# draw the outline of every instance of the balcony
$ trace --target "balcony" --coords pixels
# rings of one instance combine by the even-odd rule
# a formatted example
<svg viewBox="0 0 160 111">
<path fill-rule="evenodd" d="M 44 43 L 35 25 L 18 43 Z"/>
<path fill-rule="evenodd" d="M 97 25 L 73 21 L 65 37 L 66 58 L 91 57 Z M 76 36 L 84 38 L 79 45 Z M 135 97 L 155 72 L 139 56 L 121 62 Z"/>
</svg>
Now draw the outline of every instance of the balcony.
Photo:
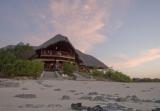
<svg viewBox="0 0 160 111">
<path fill-rule="evenodd" d="M 75 59 L 75 55 L 69 54 L 68 52 L 60 51 L 55 51 L 50 50 L 46 51 L 41 51 L 41 53 L 40 57 L 51 58 L 60 58 L 73 59 L 74 60 Z"/>
</svg>

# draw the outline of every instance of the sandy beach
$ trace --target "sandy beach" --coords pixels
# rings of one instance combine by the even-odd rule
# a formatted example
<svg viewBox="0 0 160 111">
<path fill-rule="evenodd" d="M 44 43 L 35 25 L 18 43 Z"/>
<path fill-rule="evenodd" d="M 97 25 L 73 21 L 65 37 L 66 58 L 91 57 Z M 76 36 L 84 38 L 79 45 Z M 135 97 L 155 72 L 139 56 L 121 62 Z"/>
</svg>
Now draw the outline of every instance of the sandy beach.
<svg viewBox="0 0 160 111">
<path fill-rule="evenodd" d="M 4 79 L 0 79 L 0 111 L 73 111 L 70 107 L 72 103 L 76 103 L 81 102 L 85 106 L 94 106 L 96 105 L 107 106 L 109 110 L 107 111 L 116 111 L 115 107 L 120 108 L 117 111 L 151 111 L 152 109 L 160 107 L 160 83 L 125 83 L 115 82 L 93 81 L 83 81 L 61 80 L 16 80 Z"/>
</svg>

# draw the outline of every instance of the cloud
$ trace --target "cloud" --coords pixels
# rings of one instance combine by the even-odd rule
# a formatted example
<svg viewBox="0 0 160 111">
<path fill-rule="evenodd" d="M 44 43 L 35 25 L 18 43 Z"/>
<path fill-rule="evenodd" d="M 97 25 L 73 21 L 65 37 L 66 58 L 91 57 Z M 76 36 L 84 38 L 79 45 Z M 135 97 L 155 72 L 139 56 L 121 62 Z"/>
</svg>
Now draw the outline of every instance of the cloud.
<svg viewBox="0 0 160 111">
<path fill-rule="evenodd" d="M 107 26 L 110 16 L 110 9 L 112 4 L 110 0 L 102 0 L 104 1 L 92 0 L 53 0 L 55 1 L 51 1 L 50 5 L 52 20 L 51 22 L 53 27 L 54 33 L 60 33 L 65 35 L 68 36 L 71 41 L 76 47 L 77 48 L 84 52 L 90 49 L 94 45 L 103 42 L 105 39 L 106 41 L 106 36 L 105 36 L 100 32 L 103 27 L 106 26 Z"/>
<path fill-rule="evenodd" d="M 160 48 L 152 48 L 154 49 L 150 49 L 145 52 L 142 53 L 135 57 L 131 58 L 130 58 L 127 56 L 123 56 L 123 57 L 120 61 L 119 59 L 119 63 L 113 64 L 115 65 L 111 64 L 115 67 L 122 68 L 132 68 L 140 65 L 144 65 L 143 64 L 154 60 L 160 58 Z"/>
</svg>

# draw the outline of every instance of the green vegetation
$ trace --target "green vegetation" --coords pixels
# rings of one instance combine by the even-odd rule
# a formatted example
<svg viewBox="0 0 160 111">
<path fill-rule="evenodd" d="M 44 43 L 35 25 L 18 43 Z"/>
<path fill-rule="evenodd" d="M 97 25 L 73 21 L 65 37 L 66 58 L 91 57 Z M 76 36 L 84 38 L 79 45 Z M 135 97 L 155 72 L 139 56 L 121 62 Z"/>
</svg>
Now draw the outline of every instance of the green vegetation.
<svg viewBox="0 0 160 111">
<path fill-rule="evenodd" d="M 13 52 L 18 59 L 22 59 L 25 60 L 32 56 L 34 53 L 34 51 L 32 47 L 30 46 L 28 45 L 30 44 L 25 44 L 27 45 L 18 45 L 14 48 Z"/>
<path fill-rule="evenodd" d="M 63 65 L 63 72 L 68 75 L 71 76 L 73 76 L 73 71 L 74 73 L 77 69 L 77 66 L 69 62 L 65 62 Z"/>
<path fill-rule="evenodd" d="M 122 82 L 131 82 L 133 80 L 128 76 L 126 75 L 121 72 L 115 71 L 114 73 L 110 75 L 110 79 L 115 81 Z"/>
<path fill-rule="evenodd" d="M 105 73 L 102 71 L 94 70 L 91 75 L 95 78 L 98 79 L 104 79 L 120 82 L 131 82 L 132 80 L 130 77 L 122 73 L 123 72 L 116 71 L 112 69 L 108 69 Z"/>
<path fill-rule="evenodd" d="M 104 76 L 105 75 L 104 72 L 94 69 L 91 74 L 95 79 L 100 80 L 104 80 L 105 79 Z"/>
<path fill-rule="evenodd" d="M 18 45 L 13 49 L 1 49 L 0 52 L 0 76 L 7 77 L 24 76 L 28 76 L 35 77 L 39 76 L 39 75 L 43 70 L 43 63 L 39 61 L 35 60 L 26 60 L 32 55 L 34 51 L 31 46 L 27 45 Z"/>
<path fill-rule="evenodd" d="M 160 79 L 158 78 L 150 79 L 152 78 L 133 78 L 133 82 L 160 82 Z"/>
</svg>

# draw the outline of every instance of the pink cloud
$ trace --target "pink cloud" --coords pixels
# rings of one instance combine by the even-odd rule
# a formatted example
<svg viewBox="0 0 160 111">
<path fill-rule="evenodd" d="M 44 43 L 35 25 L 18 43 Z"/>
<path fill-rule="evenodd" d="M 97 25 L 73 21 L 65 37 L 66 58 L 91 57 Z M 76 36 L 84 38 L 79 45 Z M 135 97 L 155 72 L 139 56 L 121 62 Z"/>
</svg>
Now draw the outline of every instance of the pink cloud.
<svg viewBox="0 0 160 111">
<path fill-rule="evenodd" d="M 103 1 L 104 3 L 99 4 L 98 1 L 94 0 L 85 0 L 83 4 L 81 0 L 76 0 L 71 2 L 70 0 L 54 0 L 56 1 L 52 1 L 50 6 L 52 17 L 52 23 L 55 33 L 60 33 L 65 35 L 68 36 L 72 43 L 79 49 L 84 52 L 85 51 L 89 50 L 94 45 L 103 42 L 106 38 L 102 33 L 101 35 L 100 31 L 103 27 L 107 25 L 109 20 L 110 14 L 111 1 Z"/>
<path fill-rule="evenodd" d="M 160 58 L 160 48 L 152 48 L 154 49 L 150 49 L 145 52 L 142 53 L 136 56 L 137 57 L 130 58 L 127 56 L 126 55 L 124 59 L 124 55 L 123 57 L 120 61 L 119 59 L 119 62 L 115 64 L 116 63 L 111 63 L 114 67 L 121 68 L 132 68 L 137 66 L 142 65 L 146 63 L 154 60 Z"/>
</svg>

